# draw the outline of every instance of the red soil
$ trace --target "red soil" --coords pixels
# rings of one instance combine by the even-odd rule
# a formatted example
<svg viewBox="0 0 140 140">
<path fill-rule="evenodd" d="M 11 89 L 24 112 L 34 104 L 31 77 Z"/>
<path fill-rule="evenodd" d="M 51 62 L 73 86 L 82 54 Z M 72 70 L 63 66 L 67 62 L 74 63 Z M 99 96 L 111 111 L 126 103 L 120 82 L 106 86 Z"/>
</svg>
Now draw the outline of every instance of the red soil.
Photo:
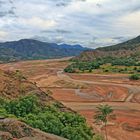
<svg viewBox="0 0 140 140">
<path fill-rule="evenodd" d="M 13 70 L 20 69 L 31 81 L 36 82 L 39 87 L 44 87 L 42 88 L 44 91 L 51 90 L 52 92 L 52 96 L 56 99 L 62 102 L 66 106 L 71 108 L 86 117 L 88 123 L 97 131 L 104 133 L 104 128 L 100 126 L 95 124 L 93 117 L 95 113 L 96 106 L 101 103 L 105 103 L 110 105 L 113 107 L 115 116 L 110 120 L 107 129 L 109 137 L 109 140 L 140 140 L 140 85 L 140 81 L 131 81 L 128 79 L 128 75 L 120 74 L 107 74 L 105 75 L 88 73 L 90 74 L 67 74 L 61 72 L 63 68 L 67 66 L 69 62 L 62 60 L 42 60 L 40 61 L 30 61 L 14 63 L 0 65 L 1 69 L 8 69 Z"/>
<path fill-rule="evenodd" d="M 78 80 L 85 80 L 85 79 L 89 81 L 93 81 L 97 82 L 98 81 L 107 83 L 111 83 L 124 84 L 136 85 L 140 85 L 140 81 L 138 80 L 139 81 L 129 80 L 128 76 L 129 77 L 127 74 L 105 74 L 107 75 L 99 74 L 94 74 L 88 73 L 90 74 L 66 74 L 69 76 L 73 79 Z"/>
</svg>

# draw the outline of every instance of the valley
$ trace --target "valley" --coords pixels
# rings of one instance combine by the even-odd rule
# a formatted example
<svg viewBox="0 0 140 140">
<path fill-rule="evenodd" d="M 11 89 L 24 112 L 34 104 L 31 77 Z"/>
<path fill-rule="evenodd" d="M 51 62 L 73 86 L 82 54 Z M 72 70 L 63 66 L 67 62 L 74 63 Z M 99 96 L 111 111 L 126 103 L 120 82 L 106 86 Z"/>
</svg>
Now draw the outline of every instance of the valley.
<svg viewBox="0 0 140 140">
<path fill-rule="evenodd" d="M 26 0 L 0 0 L 0 140 L 140 140 L 140 0 L 119 0 L 117 1 L 109 0 Z"/>
<path fill-rule="evenodd" d="M 64 59 L 40 60 L 15 62 L 4 64 L 0 64 L 0 69 L 5 70 L 9 70 L 13 71 L 20 70 L 27 79 L 34 83 L 45 92 L 49 92 L 50 96 L 64 104 L 67 107 L 72 109 L 77 112 L 86 117 L 88 123 L 96 132 L 100 132 L 104 133 L 104 128 L 94 123 L 93 115 L 94 115 L 96 110 L 96 106 L 100 104 L 108 104 L 112 106 L 114 110 L 114 114 L 109 120 L 109 124 L 107 125 L 107 129 L 109 137 L 109 140 L 139 140 L 140 138 L 140 81 L 138 80 L 134 81 L 129 79 L 129 74 L 109 73 L 66 73 L 62 70 L 71 63 L 69 60 L 71 58 L 62 58 Z"/>
</svg>

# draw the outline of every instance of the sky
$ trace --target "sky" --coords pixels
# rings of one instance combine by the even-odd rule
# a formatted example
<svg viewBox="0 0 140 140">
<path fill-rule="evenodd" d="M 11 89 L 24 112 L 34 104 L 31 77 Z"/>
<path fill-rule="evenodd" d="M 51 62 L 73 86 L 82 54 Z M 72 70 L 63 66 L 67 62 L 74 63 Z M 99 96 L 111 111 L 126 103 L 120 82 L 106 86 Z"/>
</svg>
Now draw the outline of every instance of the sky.
<svg viewBox="0 0 140 140">
<path fill-rule="evenodd" d="M 43 41 L 61 44 L 61 43 L 74 44 L 80 44 L 86 47 L 94 48 L 116 44 L 137 36 L 140 35 L 140 0 L 0 0 L 0 42 L 6 41 L 19 40 L 19 39 L 30 38 L 37 39 Z"/>
</svg>

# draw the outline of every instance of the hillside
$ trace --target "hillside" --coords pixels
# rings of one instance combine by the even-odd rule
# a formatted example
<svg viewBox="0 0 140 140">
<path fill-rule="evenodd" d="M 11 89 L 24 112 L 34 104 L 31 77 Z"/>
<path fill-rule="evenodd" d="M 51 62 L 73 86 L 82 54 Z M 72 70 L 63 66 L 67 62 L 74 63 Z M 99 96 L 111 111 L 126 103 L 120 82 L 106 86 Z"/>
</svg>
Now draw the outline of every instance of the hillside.
<svg viewBox="0 0 140 140">
<path fill-rule="evenodd" d="M 0 60 L 1 62 L 5 62 L 21 60 L 25 60 L 42 59 L 59 58 L 71 56 L 75 56 L 80 54 L 82 51 L 86 50 L 86 49 L 79 45 L 71 45 L 63 44 L 59 45 L 54 43 L 48 43 L 35 40 L 31 39 L 21 39 L 23 40 L 0 43 Z"/>
<path fill-rule="evenodd" d="M 140 60 L 140 36 L 139 36 L 135 38 L 119 44 L 111 46 L 104 47 L 95 49 L 96 50 L 91 50 L 82 52 L 79 56 L 74 58 L 74 59 L 82 61 L 91 61 L 97 59 L 95 58 L 111 57 L 122 58 L 127 57 L 127 58 L 129 57 L 134 58 L 138 60 Z"/>
<path fill-rule="evenodd" d="M 99 72 L 103 73 L 106 72 L 121 73 L 125 73 L 129 74 L 138 73 L 139 75 L 140 69 L 140 36 L 138 36 L 138 37 L 116 45 L 99 48 L 98 48 L 94 50 L 88 50 L 83 52 L 78 56 L 71 59 L 74 62 L 63 70 L 66 72 L 72 73 L 75 72 L 91 72 L 93 71 L 98 73 Z"/>
<path fill-rule="evenodd" d="M 13 100 L 18 98 L 22 96 L 25 96 L 33 94 L 37 96 L 40 100 L 42 105 L 53 104 L 58 102 L 52 98 L 53 97 L 48 96 L 48 94 L 40 90 L 34 83 L 30 82 L 23 76 L 21 72 L 17 70 L 16 72 L 8 71 L 10 70 L 4 71 L 0 70 L 0 98 L 8 99 L 9 100 Z M 63 108 L 67 110 L 67 108 L 62 105 Z"/>
<path fill-rule="evenodd" d="M 72 140 L 74 139 L 76 133 L 77 137 L 75 140 L 83 139 L 84 140 L 90 140 L 93 138 L 93 134 L 90 128 L 86 124 L 85 118 L 79 115 L 70 109 L 65 107 L 65 106 L 48 95 L 48 93 L 44 92 L 39 88 L 37 87 L 35 83 L 30 82 L 24 77 L 20 71 L 13 72 L 9 71 L 4 71 L 0 70 L 0 140 L 14 139 L 12 138 L 25 140 L 34 139 L 45 140 L 62 140 L 64 139 L 56 136 L 60 136 Z M 40 130 L 33 129 L 35 128 L 40 129 Z"/>
</svg>

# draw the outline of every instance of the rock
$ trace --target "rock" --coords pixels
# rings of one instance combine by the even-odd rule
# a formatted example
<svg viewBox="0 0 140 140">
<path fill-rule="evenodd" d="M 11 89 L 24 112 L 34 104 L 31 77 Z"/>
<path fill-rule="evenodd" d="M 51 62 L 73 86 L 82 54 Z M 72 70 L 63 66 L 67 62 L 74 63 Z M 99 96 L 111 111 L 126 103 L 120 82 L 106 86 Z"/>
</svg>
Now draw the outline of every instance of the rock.
<svg viewBox="0 0 140 140">
<path fill-rule="evenodd" d="M 35 129 L 31 127 L 20 121 L 18 121 L 15 119 L 5 118 L 7 119 L 0 120 L 0 138 L 1 138 L 0 140 L 67 140 L 64 138 L 62 138 L 58 136 L 51 134 L 46 133 L 39 130 L 40 129 Z"/>
</svg>

